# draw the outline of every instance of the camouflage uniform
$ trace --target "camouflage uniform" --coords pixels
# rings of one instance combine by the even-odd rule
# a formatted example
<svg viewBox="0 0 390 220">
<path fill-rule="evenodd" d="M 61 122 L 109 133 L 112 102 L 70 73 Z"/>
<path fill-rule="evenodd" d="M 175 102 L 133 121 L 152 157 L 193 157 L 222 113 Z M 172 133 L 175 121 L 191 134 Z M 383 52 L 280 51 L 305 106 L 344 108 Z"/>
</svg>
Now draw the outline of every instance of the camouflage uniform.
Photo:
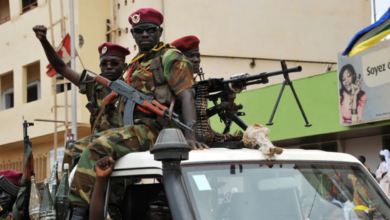
<svg viewBox="0 0 390 220">
<path fill-rule="evenodd" d="M 89 204 L 93 189 L 96 175 L 94 168 L 97 161 L 106 156 L 110 156 L 115 160 L 129 153 L 140 151 L 143 149 L 151 149 L 153 146 L 162 127 L 157 120 L 157 116 L 153 114 L 148 115 L 144 112 L 136 109 L 134 116 L 134 126 L 125 126 L 117 130 L 108 133 L 95 140 L 89 144 L 82 154 L 72 183 L 69 198 L 73 206 L 85 206 Z M 177 95 L 184 90 L 190 88 L 193 84 L 192 73 L 193 69 L 191 63 L 185 59 L 181 52 L 168 46 L 157 52 L 151 51 L 143 58 L 138 61 L 134 62 L 131 73 L 130 82 L 131 86 L 145 94 L 155 96 L 159 96 L 154 83 L 154 78 L 150 71 L 151 62 L 161 54 L 161 61 L 163 68 L 163 74 L 169 88 L 173 94 Z"/>
<path fill-rule="evenodd" d="M 84 149 L 94 140 L 107 133 L 107 130 L 115 128 L 117 129 L 122 126 L 122 122 L 121 115 L 117 106 L 118 98 L 114 98 L 110 104 L 105 106 L 105 109 L 96 123 L 95 130 L 94 125 L 97 118 L 101 110 L 103 103 L 104 98 L 110 93 L 109 89 L 103 85 L 99 83 L 93 81 L 93 77 L 88 76 L 86 80 L 80 83 L 80 88 L 79 92 L 86 95 L 88 99 L 88 103 L 85 107 L 91 112 L 90 119 L 91 129 L 92 135 L 78 140 L 66 149 L 64 154 L 63 165 L 68 162 L 69 166 L 69 172 L 72 171 L 80 156 Z"/>
</svg>

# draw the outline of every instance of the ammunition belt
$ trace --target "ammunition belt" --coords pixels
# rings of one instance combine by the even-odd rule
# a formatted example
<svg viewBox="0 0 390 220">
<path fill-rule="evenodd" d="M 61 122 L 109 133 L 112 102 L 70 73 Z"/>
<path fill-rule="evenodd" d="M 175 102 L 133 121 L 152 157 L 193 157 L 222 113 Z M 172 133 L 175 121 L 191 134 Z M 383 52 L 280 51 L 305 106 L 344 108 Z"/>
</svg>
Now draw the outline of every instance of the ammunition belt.
<svg viewBox="0 0 390 220">
<path fill-rule="evenodd" d="M 197 119 L 196 131 L 195 131 L 197 141 L 205 143 L 207 142 L 205 139 L 206 134 L 209 134 L 211 129 L 208 123 L 207 113 L 208 101 L 208 97 L 207 99 L 208 93 L 208 86 L 206 85 L 202 85 L 198 84 L 196 88 L 196 93 L 195 104 Z"/>
<path fill-rule="evenodd" d="M 243 136 L 243 132 L 241 131 L 237 131 L 233 134 L 221 134 L 219 133 L 214 135 L 213 142 L 227 142 L 238 141 L 242 141 Z"/>
<path fill-rule="evenodd" d="M 195 104 L 197 120 L 196 133 L 195 132 L 197 141 L 208 144 L 212 142 L 222 142 L 241 141 L 243 137 L 243 132 L 237 131 L 233 134 L 228 134 L 214 133 L 207 117 L 208 99 L 208 86 L 199 84 L 196 87 L 196 93 Z"/>
</svg>

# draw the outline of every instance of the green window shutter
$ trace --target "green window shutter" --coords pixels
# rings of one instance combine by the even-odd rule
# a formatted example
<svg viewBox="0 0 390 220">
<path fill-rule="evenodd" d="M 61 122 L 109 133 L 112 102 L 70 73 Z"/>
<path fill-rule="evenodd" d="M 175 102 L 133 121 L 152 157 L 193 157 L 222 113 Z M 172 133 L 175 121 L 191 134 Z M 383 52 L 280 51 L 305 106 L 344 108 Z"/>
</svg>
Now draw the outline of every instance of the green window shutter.
<svg viewBox="0 0 390 220">
<path fill-rule="evenodd" d="M 301 149 L 310 150 L 320 150 L 321 146 L 317 144 L 312 144 L 314 145 L 305 145 L 300 147 Z"/>
<path fill-rule="evenodd" d="M 325 143 L 321 144 L 321 150 L 331 152 L 338 152 L 338 147 L 337 142 L 328 142 L 330 143 Z"/>
</svg>

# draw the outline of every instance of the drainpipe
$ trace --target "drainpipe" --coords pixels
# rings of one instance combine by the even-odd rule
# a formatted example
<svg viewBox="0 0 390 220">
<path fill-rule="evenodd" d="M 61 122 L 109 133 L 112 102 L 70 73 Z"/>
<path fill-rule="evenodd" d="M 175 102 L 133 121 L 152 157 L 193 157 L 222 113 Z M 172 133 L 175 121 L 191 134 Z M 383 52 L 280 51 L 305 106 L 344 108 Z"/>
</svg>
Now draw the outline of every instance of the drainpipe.
<svg viewBox="0 0 390 220">
<path fill-rule="evenodd" d="M 374 16 L 373 14 L 374 20 L 374 24 L 377 20 L 376 19 L 376 4 L 375 0 L 373 0 L 373 12 Z"/>
<path fill-rule="evenodd" d="M 163 30 L 164 28 L 163 33 L 163 42 L 165 42 L 165 38 L 166 26 L 166 21 L 164 21 L 163 26 Z M 165 19 L 164 7 L 165 9 L 164 0 L 161 1 L 162 5 L 162 14 Z"/>
<path fill-rule="evenodd" d="M 70 22 L 70 28 L 71 48 L 71 69 L 75 71 L 76 71 L 75 54 L 75 40 L 74 19 L 74 2 L 73 0 L 69 0 Z M 71 89 L 71 128 L 72 132 L 74 135 L 74 139 L 76 140 L 78 139 L 77 132 L 77 91 L 76 87 L 72 82 Z"/>
</svg>

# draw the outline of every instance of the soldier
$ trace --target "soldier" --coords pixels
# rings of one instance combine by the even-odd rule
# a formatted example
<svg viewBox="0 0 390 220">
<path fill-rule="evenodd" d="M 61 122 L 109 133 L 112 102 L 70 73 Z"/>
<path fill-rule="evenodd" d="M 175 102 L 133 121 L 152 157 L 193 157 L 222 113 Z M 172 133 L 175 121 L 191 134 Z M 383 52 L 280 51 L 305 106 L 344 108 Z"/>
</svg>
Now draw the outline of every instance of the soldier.
<svg viewBox="0 0 390 220">
<path fill-rule="evenodd" d="M 147 211 L 145 220 L 171 220 L 173 219 L 167 199 L 164 193 L 162 192 L 161 194 L 154 198 L 149 201 L 149 206 Z"/>
<path fill-rule="evenodd" d="M 65 150 L 63 164 L 68 163 L 69 165 L 69 172 L 71 172 L 76 163 L 79 158 L 81 153 L 92 140 L 101 136 L 106 130 L 123 126 L 117 106 L 115 105 L 118 101 L 118 98 L 113 99 L 111 103 L 106 106 L 102 101 L 110 92 L 106 87 L 98 83 L 91 81 L 91 77 L 88 77 L 80 82 L 79 74 L 68 67 L 57 53 L 51 46 L 46 37 L 47 28 L 41 25 L 37 25 L 32 29 L 36 34 L 36 36 L 40 41 L 48 59 L 53 68 L 60 74 L 77 86 L 79 87 L 79 91 L 87 96 L 88 100 L 87 109 L 91 112 L 90 119 L 91 131 L 92 135 L 77 141 Z M 125 57 L 130 54 L 129 50 L 119 45 L 108 42 L 99 46 L 98 49 L 100 56 L 100 67 L 102 76 L 110 80 L 116 80 L 121 77 L 127 65 L 125 62 Z"/>
<path fill-rule="evenodd" d="M 177 39 L 170 44 L 175 47 L 179 50 L 185 55 L 186 59 L 190 61 L 193 65 L 193 74 L 197 74 L 194 76 L 192 76 L 195 80 L 200 72 L 200 53 L 199 48 L 200 40 L 196 36 L 190 35 Z M 196 132 L 196 136 L 198 141 L 204 141 L 205 133 L 211 134 L 215 133 L 211 128 L 210 121 L 205 116 L 207 115 L 206 110 L 207 110 L 208 102 L 207 98 L 202 98 L 199 91 L 195 88 L 193 88 L 194 97 L 196 101 L 197 123 L 198 124 Z M 198 91 L 198 96 L 196 95 Z"/>
<path fill-rule="evenodd" d="M 12 207 L 15 202 L 20 187 L 19 186 L 22 177 L 22 173 L 20 172 L 15 171 L 11 170 L 4 170 L 0 171 L 0 220 L 11 219 L 12 213 Z"/>
<path fill-rule="evenodd" d="M 190 35 L 191 36 L 186 36 L 178 39 L 172 42 L 171 45 L 175 47 L 179 50 L 185 55 L 186 59 L 192 63 L 193 67 L 193 73 L 195 74 L 199 74 L 200 66 L 200 60 L 201 62 L 199 48 L 200 41 L 196 36 Z M 196 77 L 195 75 L 194 79 L 195 81 Z"/>
<path fill-rule="evenodd" d="M 96 179 L 95 186 L 94 190 L 92 194 L 91 205 L 89 218 L 96 220 L 103 219 L 104 213 L 104 195 L 106 186 L 108 179 L 111 174 L 115 165 L 115 161 L 111 157 L 107 156 L 98 161 L 95 166 L 96 174 Z M 151 199 L 148 204 L 149 206 L 145 215 L 145 220 L 172 220 L 172 217 L 167 199 L 164 192 L 160 192 L 157 196 Z"/>
<path fill-rule="evenodd" d="M 191 63 L 185 59 L 182 53 L 166 43 L 160 42 L 160 38 L 163 30 L 160 26 L 163 22 L 163 15 L 155 9 L 149 8 L 142 8 L 131 14 L 129 21 L 132 26 L 131 32 L 134 39 L 139 48 L 139 52 L 135 59 L 131 62 L 132 66 L 125 80 L 131 86 L 145 94 L 154 96 L 156 100 L 165 105 L 169 106 L 177 100 L 183 112 L 182 116 L 184 124 L 188 125 L 196 119 L 196 115 L 194 101 L 191 89 L 193 82 L 192 76 L 193 72 Z M 84 219 L 93 189 L 96 175 L 94 168 L 97 161 L 106 156 L 110 156 L 115 160 L 131 152 L 148 150 L 153 147 L 157 137 L 162 128 L 166 128 L 173 127 L 170 121 L 158 116 L 151 112 L 137 105 L 134 115 L 134 126 L 125 126 L 117 130 L 108 133 L 89 144 L 82 154 L 72 183 L 69 197 L 73 210 L 72 219 Z M 196 149 L 209 148 L 205 144 L 197 142 L 194 133 L 185 131 L 184 134 L 189 145 Z"/>
<path fill-rule="evenodd" d="M 219 142 L 240 141 L 242 138 L 242 133 L 237 132 L 236 134 L 222 134 L 215 131 L 211 128 L 210 120 L 207 117 L 208 100 L 207 97 L 207 87 L 201 86 L 193 87 L 193 91 L 195 98 L 197 117 L 197 125 L 196 136 L 198 141 L 203 142 L 207 144 L 211 144 L 213 142 Z M 190 61 L 193 65 L 193 73 L 198 75 L 194 77 L 194 81 L 198 76 L 203 77 L 200 75 L 204 74 L 200 71 L 200 51 L 199 47 L 200 41 L 196 36 L 190 35 L 177 39 L 170 44 L 175 47 L 179 50 L 185 55 L 186 59 Z"/>
</svg>

